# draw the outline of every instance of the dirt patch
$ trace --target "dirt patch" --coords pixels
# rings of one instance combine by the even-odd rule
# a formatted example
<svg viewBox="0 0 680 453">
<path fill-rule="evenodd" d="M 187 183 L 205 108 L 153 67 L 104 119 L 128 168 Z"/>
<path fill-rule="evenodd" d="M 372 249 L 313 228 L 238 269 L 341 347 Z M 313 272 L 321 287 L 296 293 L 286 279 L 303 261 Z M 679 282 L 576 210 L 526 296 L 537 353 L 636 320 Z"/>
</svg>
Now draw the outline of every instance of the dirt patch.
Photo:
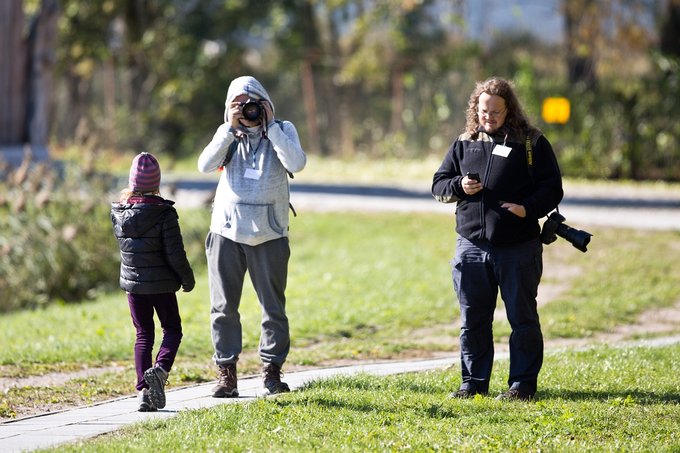
<svg viewBox="0 0 680 453">
<path fill-rule="evenodd" d="M 553 348 L 579 346 L 584 346 L 590 344 L 614 344 L 644 338 L 670 337 L 680 334 L 680 299 L 672 307 L 661 309 L 654 309 L 644 312 L 640 315 L 635 323 L 626 325 L 618 326 L 610 332 L 599 333 L 594 336 L 589 338 L 567 339 L 557 339 L 546 342 L 546 347 Z"/>
<path fill-rule="evenodd" d="M 117 365 L 113 366 L 92 368 L 86 367 L 80 370 L 69 372 L 54 372 L 41 375 L 22 377 L 0 377 L 0 392 L 7 393 L 11 388 L 18 387 L 47 387 L 60 386 L 65 384 L 70 380 L 95 376 L 110 372 L 120 372 L 126 368 L 122 366 Z"/>
</svg>

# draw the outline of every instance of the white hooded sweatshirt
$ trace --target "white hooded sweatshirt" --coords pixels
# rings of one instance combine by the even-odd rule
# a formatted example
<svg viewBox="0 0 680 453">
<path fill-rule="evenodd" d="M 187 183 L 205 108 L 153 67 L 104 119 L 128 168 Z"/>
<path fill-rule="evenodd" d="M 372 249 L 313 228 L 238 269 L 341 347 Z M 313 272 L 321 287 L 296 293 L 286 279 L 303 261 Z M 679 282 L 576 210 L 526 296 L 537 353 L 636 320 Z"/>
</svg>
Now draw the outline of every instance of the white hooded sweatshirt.
<svg viewBox="0 0 680 453">
<path fill-rule="evenodd" d="M 288 235 L 289 215 L 289 188 L 287 172 L 294 173 L 301 171 L 306 163 L 306 156 L 301 147 L 296 129 L 291 122 L 268 119 L 267 132 L 264 138 L 262 126 L 251 128 L 239 128 L 248 134 L 239 139 L 237 150 L 224 168 L 217 187 L 210 226 L 210 231 L 237 242 L 253 246 Z M 236 138 L 234 132 L 239 125 L 228 125 L 227 112 L 232 101 L 241 94 L 246 94 L 252 99 L 267 100 L 274 107 L 268 94 L 260 82 L 250 76 L 243 76 L 233 80 L 229 87 L 225 104 L 225 123 L 219 126 L 212 140 L 204 149 L 198 159 L 198 170 L 204 173 L 216 171 L 222 166 L 229 147 Z"/>
</svg>

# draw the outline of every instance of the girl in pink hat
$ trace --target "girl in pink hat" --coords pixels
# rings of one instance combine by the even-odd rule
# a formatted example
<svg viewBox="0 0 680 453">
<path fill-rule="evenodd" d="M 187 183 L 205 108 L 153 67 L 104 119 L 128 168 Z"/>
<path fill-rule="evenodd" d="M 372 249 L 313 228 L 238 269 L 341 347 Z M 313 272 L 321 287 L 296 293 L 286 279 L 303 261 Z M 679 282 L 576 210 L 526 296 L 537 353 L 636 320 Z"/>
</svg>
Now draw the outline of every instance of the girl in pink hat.
<svg viewBox="0 0 680 453">
<path fill-rule="evenodd" d="M 120 286 L 126 292 L 132 320 L 136 330 L 136 340 L 134 352 L 137 380 L 136 388 L 139 392 L 139 411 L 155 411 L 166 406 L 165 385 L 178 351 L 182 336 L 182 328 L 176 293 L 181 287 L 186 292 L 191 291 L 195 284 L 194 274 L 186 256 L 174 202 L 161 197 L 159 190 L 161 175 L 159 163 L 152 154 L 143 152 L 135 157 L 130 170 L 128 187 L 122 190 L 119 202 L 112 203 L 111 216 L 114 232 L 119 244 L 121 257 Z M 163 336 L 154 364 L 152 360 L 155 328 L 154 323 L 154 310 L 163 328 Z"/>
</svg>

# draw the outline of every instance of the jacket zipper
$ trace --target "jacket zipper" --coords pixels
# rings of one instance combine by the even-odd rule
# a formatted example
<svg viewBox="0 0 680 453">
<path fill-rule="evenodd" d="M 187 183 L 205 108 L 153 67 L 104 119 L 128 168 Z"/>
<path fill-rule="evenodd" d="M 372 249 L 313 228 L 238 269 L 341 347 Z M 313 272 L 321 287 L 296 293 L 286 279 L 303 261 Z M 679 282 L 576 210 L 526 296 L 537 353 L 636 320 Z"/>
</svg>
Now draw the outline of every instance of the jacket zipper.
<svg viewBox="0 0 680 453">
<path fill-rule="evenodd" d="M 481 239 L 485 239 L 487 235 L 486 234 L 485 211 L 485 200 L 486 200 L 484 187 L 481 194 L 480 211 Z M 486 182 L 490 171 L 490 166 L 492 157 L 493 147 L 496 145 L 492 138 L 492 140 L 490 143 L 491 149 L 486 153 L 486 144 L 490 142 L 482 142 L 482 146 L 485 148 L 485 152 L 488 156 L 487 161 L 485 168 L 484 174 L 483 181 Z"/>
</svg>

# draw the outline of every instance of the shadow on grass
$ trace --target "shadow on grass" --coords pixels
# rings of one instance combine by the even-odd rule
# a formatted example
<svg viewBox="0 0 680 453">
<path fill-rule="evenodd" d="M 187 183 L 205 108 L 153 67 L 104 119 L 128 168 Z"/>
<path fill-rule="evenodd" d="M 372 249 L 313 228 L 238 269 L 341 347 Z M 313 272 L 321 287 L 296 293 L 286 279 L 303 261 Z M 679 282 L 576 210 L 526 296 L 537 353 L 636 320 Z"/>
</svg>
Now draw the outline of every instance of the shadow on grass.
<svg viewBox="0 0 680 453">
<path fill-rule="evenodd" d="M 604 391 L 582 390 L 549 390 L 538 391 L 537 400 L 541 401 L 557 399 L 576 401 L 601 401 L 624 406 L 637 404 L 644 405 L 669 404 L 680 404 L 680 394 L 669 392 L 648 392 L 637 390 L 612 392 Z"/>
<path fill-rule="evenodd" d="M 406 375 L 395 375 L 386 381 L 384 378 L 362 373 L 354 377 L 338 377 L 317 381 L 313 381 L 304 385 L 301 390 L 314 390 L 318 389 L 329 390 L 335 390 L 380 391 L 391 393 L 406 394 L 417 394 L 430 395 L 441 392 L 450 392 L 458 388 L 456 384 L 450 379 L 446 378 L 435 378 L 436 382 L 422 382 L 414 381 Z"/>
<path fill-rule="evenodd" d="M 405 412 L 420 413 L 430 418 L 441 419 L 459 419 L 465 413 L 457 406 L 451 406 L 444 404 L 445 398 L 441 398 L 441 403 L 423 402 L 422 406 L 417 404 L 395 404 L 391 401 L 368 401 L 364 400 L 358 401 L 345 397 L 323 396 L 317 394 L 301 400 L 277 400 L 276 404 L 282 407 L 304 405 L 312 405 L 327 411 L 348 411 L 365 413 L 386 414 L 391 414 L 397 417 L 404 416 Z"/>
</svg>

